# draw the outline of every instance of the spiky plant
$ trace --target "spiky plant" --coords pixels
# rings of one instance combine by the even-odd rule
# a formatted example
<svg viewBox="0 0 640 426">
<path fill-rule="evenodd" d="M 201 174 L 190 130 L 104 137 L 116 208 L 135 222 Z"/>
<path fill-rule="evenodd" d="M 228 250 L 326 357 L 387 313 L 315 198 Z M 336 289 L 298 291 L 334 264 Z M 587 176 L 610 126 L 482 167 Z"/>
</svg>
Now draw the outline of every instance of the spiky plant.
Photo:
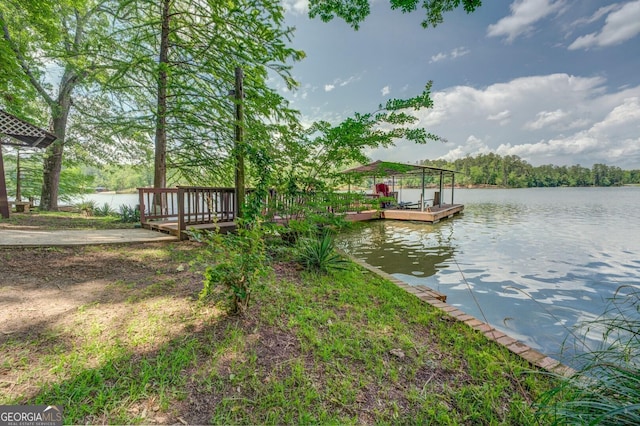
<svg viewBox="0 0 640 426">
<path fill-rule="evenodd" d="M 301 245 L 299 256 L 300 263 L 308 270 L 326 273 L 333 269 L 346 269 L 349 263 L 336 252 L 334 244 L 333 237 L 330 232 L 325 231 L 318 237 L 305 240 Z"/>
</svg>

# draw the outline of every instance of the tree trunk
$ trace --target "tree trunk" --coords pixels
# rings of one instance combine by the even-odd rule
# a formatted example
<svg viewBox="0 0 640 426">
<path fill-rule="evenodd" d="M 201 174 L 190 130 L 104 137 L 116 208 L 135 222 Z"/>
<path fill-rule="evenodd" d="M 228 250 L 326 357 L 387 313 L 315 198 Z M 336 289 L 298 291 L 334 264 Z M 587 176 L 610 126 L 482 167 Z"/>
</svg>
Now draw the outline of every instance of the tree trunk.
<svg viewBox="0 0 640 426">
<path fill-rule="evenodd" d="M 243 101 L 244 96 L 243 81 L 243 73 L 242 68 L 236 66 L 235 73 L 235 96 L 236 100 L 235 113 L 235 142 L 234 147 L 236 159 L 235 177 L 236 203 L 236 217 L 240 218 L 244 218 L 245 190 L 245 176 L 243 136 Z"/>
<path fill-rule="evenodd" d="M 155 137 L 154 185 L 154 188 L 162 188 L 166 186 L 166 159 L 167 137 L 167 83 L 168 78 L 167 73 L 168 61 L 170 21 L 170 0 L 162 0 L 162 6 L 161 39 L 160 43 L 157 103 L 156 132 Z"/>
<path fill-rule="evenodd" d="M 71 108 L 71 93 L 77 82 L 77 76 L 73 70 L 66 69 L 61 82 L 59 95 L 55 104 L 51 106 L 51 111 L 53 119 L 53 132 L 57 139 L 53 144 L 48 147 L 45 156 L 43 168 L 43 183 L 39 210 L 50 211 L 58 211 L 58 199 L 60 175 L 62 164 L 64 146 L 69 113 Z"/>
</svg>

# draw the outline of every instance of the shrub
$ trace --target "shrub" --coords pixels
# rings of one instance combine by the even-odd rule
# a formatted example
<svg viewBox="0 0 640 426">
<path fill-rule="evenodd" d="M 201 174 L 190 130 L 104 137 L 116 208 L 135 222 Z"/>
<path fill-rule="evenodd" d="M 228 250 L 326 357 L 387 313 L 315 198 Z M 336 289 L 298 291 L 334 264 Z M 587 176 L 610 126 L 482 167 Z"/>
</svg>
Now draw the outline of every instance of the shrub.
<svg viewBox="0 0 640 426">
<path fill-rule="evenodd" d="M 299 219 L 290 220 L 287 225 L 281 228 L 279 232 L 283 241 L 292 246 L 298 243 L 298 241 L 312 236 L 316 232 L 317 228 L 313 222 L 309 220 Z"/>
<path fill-rule="evenodd" d="M 92 216 L 96 207 L 96 205 L 95 201 L 91 200 L 82 200 L 82 201 L 76 204 L 76 208 L 82 213 L 83 213 L 87 216 Z"/>
<path fill-rule="evenodd" d="M 213 263 L 205 269 L 203 290 L 199 293 L 201 301 L 207 298 L 213 293 L 215 286 L 221 286 L 228 295 L 231 305 L 231 313 L 244 314 L 249 306 L 252 288 L 259 284 L 267 273 L 264 239 L 260 224 L 244 225 L 239 222 L 237 234 L 221 234 L 217 232 L 206 231 L 197 233 L 190 233 L 191 238 L 209 245 L 208 256 Z"/>
<path fill-rule="evenodd" d="M 301 246 L 299 256 L 300 262 L 306 269 L 326 273 L 333 269 L 346 269 L 350 263 L 344 259 L 336 252 L 332 234 L 326 230 L 318 237 L 304 240 Z"/>
<path fill-rule="evenodd" d="M 120 217 L 120 221 L 124 223 L 133 223 L 140 222 L 140 213 L 139 206 L 132 207 L 124 204 L 120 206 L 119 211 Z"/>
<path fill-rule="evenodd" d="M 108 203 L 104 203 L 101 207 L 96 205 L 93 209 L 93 214 L 96 216 L 102 217 L 111 216 L 115 214 L 115 212 L 110 206 Z"/>
<path fill-rule="evenodd" d="M 544 395 L 540 402 L 539 416 L 543 419 L 543 423 L 560 424 L 640 425 L 640 290 L 627 286 L 619 288 L 604 314 L 595 320 L 583 324 L 584 334 L 602 332 L 603 340 L 597 349 L 588 351 L 578 359 L 583 365 L 577 373 L 568 378 L 560 378 L 560 385 Z"/>
</svg>

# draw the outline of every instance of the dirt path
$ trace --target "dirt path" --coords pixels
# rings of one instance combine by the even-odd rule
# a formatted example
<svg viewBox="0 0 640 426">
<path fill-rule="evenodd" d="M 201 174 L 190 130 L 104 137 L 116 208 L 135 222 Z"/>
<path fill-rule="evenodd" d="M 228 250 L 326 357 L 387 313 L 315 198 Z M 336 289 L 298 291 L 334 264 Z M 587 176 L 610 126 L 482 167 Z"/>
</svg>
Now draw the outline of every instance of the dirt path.
<svg viewBox="0 0 640 426">
<path fill-rule="evenodd" d="M 0 337 L 23 333 L 31 334 L 65 319 L 65 315 L 87 304 L 111 304 L 115 310 L 118 303 L 130 296 L 126 288 L 128 283 L 135 283 L 138 291 L 144 287 L 179 275 L 182 282 L 194 280 L 196 289 L 200 286 L 201 276 L 182 271 L 177 263 L 154 257 L 162 243 L 143 243 L 122 246 L 98 247 L 92 246 L 74 247 L 26 248 L 0 247 Z M 176 250 L 185 250 L 189 243 L 182 243 Z"/>
</svg>

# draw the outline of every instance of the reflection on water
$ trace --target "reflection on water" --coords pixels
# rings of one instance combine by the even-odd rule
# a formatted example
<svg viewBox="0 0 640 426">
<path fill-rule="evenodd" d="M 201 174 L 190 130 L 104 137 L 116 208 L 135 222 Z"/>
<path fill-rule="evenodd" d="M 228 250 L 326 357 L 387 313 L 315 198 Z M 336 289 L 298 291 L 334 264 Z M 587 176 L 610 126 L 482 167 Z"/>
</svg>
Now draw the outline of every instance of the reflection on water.
<svg viewBox="0 0 640 426">
<path fill-rule="evenodd" d="M 571 331 L 577 323 L 595 318 L 603 312 L 607 301 L 621 285 L 640 286 L 640 188 L 560 188 L 554 189 L 498 190 L 456 190 L 456 202 L 465 203 L 465 214 L 434 225 L 393 221 L 374 221 L 355 231 L 341 236 L 340 248 L 413 285 L 426 285 L 447 295 L 449 303 L 454 305 L 533 347 L 567 362 L 573 351 Z"/>
<path fill-rule="evenodd" d="M 342 241 L 342 248 L 349 252 L 357 252 L 359 257 L 371 264 L 384 264 L 386 272 L 393 274 L 402 274 L 407 272 L 418 277 L 429 277 L 435 274 L 440 266 L 453 257 L 454 249 L 447 237 L 441 233 L 423 229 L 425 225 L 408 222 L 394 221 L 377 221 L 371 223 L 356 235 Z"/>
</svg>

